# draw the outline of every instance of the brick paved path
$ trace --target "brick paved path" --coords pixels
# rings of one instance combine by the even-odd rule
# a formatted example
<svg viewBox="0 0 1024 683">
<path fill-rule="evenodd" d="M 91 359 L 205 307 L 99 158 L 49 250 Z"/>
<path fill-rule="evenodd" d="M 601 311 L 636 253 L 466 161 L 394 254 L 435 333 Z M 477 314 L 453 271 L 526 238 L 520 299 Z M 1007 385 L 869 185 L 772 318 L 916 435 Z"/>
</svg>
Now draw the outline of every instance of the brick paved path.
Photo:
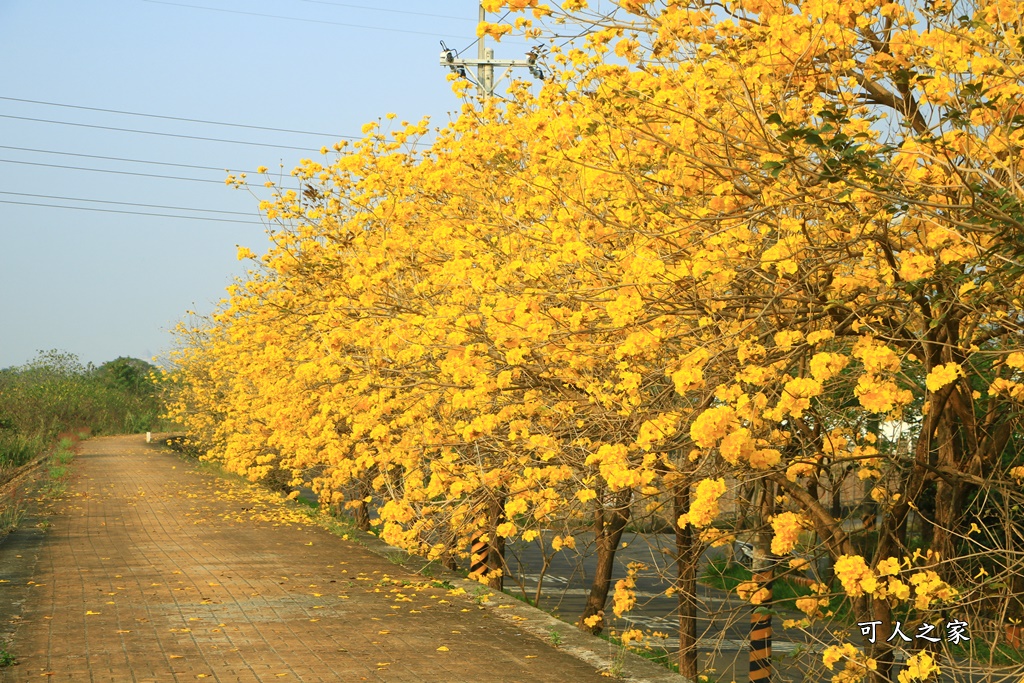
<svg viewBox="0 0 1024 683">
<path fill-rule="evenodd" d="M 586 664 L 550 646 L 464 596 L 457 596 L 351 542 L 309 525 L 302 515 L 244 487 L 205 473 L 171 454 L 145 444 L 141 437 L 107 437 L 83 442 L 66 495 L 58 502 L 36 549 L 15 540 L 0 545 L 0 602 L 7 605 L 25 601 L 10 649 L 20 663 L 0 670 L 0 681 L 223 681 L 607 681 Z"/>
</svg>

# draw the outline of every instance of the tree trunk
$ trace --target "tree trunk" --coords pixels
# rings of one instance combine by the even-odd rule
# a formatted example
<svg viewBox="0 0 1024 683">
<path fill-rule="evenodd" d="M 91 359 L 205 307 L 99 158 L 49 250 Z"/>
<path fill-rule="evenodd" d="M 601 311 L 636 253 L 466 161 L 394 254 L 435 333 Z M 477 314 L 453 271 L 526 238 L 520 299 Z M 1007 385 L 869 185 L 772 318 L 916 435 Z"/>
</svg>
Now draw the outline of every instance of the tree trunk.
<svg viewBox="0 0 1024 683">
<path fill-rule="evenodd" d="M 359 494 L 358 504 L 355 509 L 355 520 L 358 528 L 362 531 L 369 531 L 371 526 L 370 521 L 369 507 L 365 499 L 371 495 L 372 491 L 368 482 L 365 478 L 360 478 L 357 486 L 357 490 Z"/>
<path fill-rule="evenodd" d="M 611 498 L 611 507 L 605 507 L 603 494 L 596 499 L 600 501 L 595 510 L 594 527 L 597 556 L 597 563 L 589 595 L 582 614 L 578 622 L 578 628 L 596 635 L 603 630 L 603 614 L 611 583 L 615 554 L 630 513 L 629 505 L 633 491 L 627 490 Z M 595 615 L 602 615 L 602 619 L 593 626 L 587 626 L 585 620 Z"/>
<path fill-rule="evenodd" d="M 771 534 L 767 525 L 774 511 L 774 491 L 770 482 L 764 480 L 759 514 L 757 539 L 755 546 L 752 567 L 752 578 L 759 590 L 766 589 L 767 597 L 754 607 L 751 614 L 751 625 L 749 637 L 749 680 L 753 683 L 769 683 L 771 676 L 771 654 L 773 633 L 771 612 L 773 595 L 773 581 L 775 558 L 770 554 Z"/>
<path fill-rule="evenodd" d="M 871 654 L 867 655 L 876 661 L 876 669 L 872 672 L 869 680 L 873 683 L 888 683 L 895 662 L 893 645 L 885 640 L 893 630 L 893 624 L 891 608 L 887 600 L 864 597 L 865 601 L 870 600 L 871 618 L 861 620 L 882 622 L 876 626 L 876 634 L 875 643 L 864 642 L 865 648 Z"/>
<path fill-rule="evenodd" d="M 680 516 L 688 512 L 690 504 L 690 477 L 684 476 L 675 488 L 673 517 L 675 534 L 677 575 L 675 588 L 678 602 L 679 618 L 679 674 L 692 681 L 697 680 L 698 662 L 696 646 L 697 638 L 696 570 L 699 558 L 700 546 L 695 541 L 692 527 L 688 524 L 680 526 L 678 522 Z"/>
<path fill-rule="evenodd" d="M 956 556 L 956 538 L 960 536 L 963 516 L 963 504 L 967 487 L 957 477 L 949 481 L 945 478 L 938 478 L 936 483 L 935 506 L 935 524 L 931 548 L 938 552 L 941 560 L 948 560 Z M 953 416 L 948 414 L 952 411 L 948 408 L 939 422 L 936 431 L 938 467 L 960 472 L 964 467 L 963 450 L 958 429 Z M 955 576 L 953 565 L 948 562 L 942 562 L 937 569 L 944 580 L 953 581 Z"/>
</svg>

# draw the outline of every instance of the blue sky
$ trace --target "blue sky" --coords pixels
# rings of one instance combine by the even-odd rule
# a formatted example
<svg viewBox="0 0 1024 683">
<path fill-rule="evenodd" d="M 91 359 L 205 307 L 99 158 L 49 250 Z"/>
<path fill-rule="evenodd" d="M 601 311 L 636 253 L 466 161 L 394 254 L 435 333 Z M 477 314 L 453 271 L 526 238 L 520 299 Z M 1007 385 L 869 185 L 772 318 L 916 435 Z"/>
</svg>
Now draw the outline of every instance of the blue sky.
<svg viewBox="0 0 1024 683">
<path fill-rule="evenodd" d="M 169 331 L 189 308 L 208 313 L 243 266 L 235 260 L 236 244 L 262 252 L 267 240 L 251 194 L 224 186 L 225 171 L 253 171 L 258 165 L 291 167 L 343 135 L 358 136 L 363 124 L 392 112 L 412 122 L 427 114 L 439 126 L 458 108 L 438 61 L 440 39 L 460 50 L 475 40 L 476 3 L 469 0 L 397 1 L 227 0 L 104 0 L 86 3 L 67 0 L 0 0 L 0 61 L 6 65 L 0 95 L 0 368 L 26 363 L 41 349 L 59 348 L 96 364 L 124 355 L 148 359 L 166 351 L 173 341 Z M 312 135 L 180 121 L 153 115 L 325 133 Z M 495 46 L 498 58 L 521 58 L 529 46 L 508 38 Z M 190 136 L 247 142 L 239 144 L 172 136 Z M 114 211 L 189 216 L 193 218 L 139 215 Z M 149 114 L 139 116 L 93 109 Z"/>
</svg>

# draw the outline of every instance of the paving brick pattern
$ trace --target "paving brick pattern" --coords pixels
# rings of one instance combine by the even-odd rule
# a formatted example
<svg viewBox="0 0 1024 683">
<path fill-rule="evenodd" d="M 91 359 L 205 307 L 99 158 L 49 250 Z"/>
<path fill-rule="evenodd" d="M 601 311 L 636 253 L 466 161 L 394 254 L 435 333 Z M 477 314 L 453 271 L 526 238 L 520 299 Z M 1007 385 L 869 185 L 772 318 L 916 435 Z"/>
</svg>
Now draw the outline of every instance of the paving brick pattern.
<svg viewBox="0 0 1024 683">
<path fill-rule="evenodd" d="M 33 558 L 21 557 L 13 563 L 34 561 L 34 569 L 0 583 L 0 600 L 16 588 L 26 595 L 10 649 L 19 664 L 0 670 L 0 681 L 60 680 L 81 682 L 176 681 L 608 681 L 590 666 L 549 645 L 468 599 L 427 584 L 428 580 L 309 523 L 289 507 L 281 508 L 237 483 L 224 481 L 137 437 L 107 437 L 84 442 L 65 495 L 58 501 Z M 0 557 L 13 549 L 0 544 Z"/>
</svg>

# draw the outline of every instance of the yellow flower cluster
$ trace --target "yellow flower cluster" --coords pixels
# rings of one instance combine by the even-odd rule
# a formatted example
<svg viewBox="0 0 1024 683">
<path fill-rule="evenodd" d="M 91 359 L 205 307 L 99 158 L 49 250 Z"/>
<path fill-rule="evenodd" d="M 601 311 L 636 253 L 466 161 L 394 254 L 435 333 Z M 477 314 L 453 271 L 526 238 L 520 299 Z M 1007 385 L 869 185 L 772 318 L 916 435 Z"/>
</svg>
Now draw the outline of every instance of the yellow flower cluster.
<svg viewBox="0 0 1024 683">
<path fill-rule="evenodd" d="M 642 643 L 644 639 L 643 631 L 639 629 L 627 629 L 621 634 L 620 639 L 624 647 L 630 648 L 635 643 Z"/>
<path fill-rule="evenodd" d="M 932 655 L 926 652 L 920 652 L 908 657 L 905 668 L 898 674 L 898 683 L 913 683 L 916 681 L 926 681 L 938 677 L 941 671 L 936 664 Z"/>
<path fill-rule="evenodd" d="M 736 411 L 731 406 L 717 406 L 704 411 L 694 420 L 690 428 L 690 435 L 696 445 L 702 448 L 709 448 L 714 446 L 728 434 L 732 432 L 737 420 Z"/>
<path fill-rule="evenodd" d="M 949 363 L 937 366 L 930 371 L 926 379 L 926 385 L 929 391 L 937 391 L 943 387 L 953 382 L 963 374 L 962 369 L 955 363 Z"/>
<path fill-rule="evenodd" d="M 694 496 L 689 511 L 679 517 L 678 523 L 681 527 L 690 524 L 696 527 L 708 527 L 719 513 L 719 499 L 726 493 L 726 484 L 724 478 L 718 479 L 704 479 L 697 484 Z"/>
<path fill-rule="evenodd" d="M 941 579 L 937 573 L 932 570 L 926 570 L 911 575 L 907 581 L 914 587 L 915 597 L 915 607 L 920 610 L 927 610 L 931 605 L 933 601 L 947 601 L 955 597 L 959 593 Z"/>
<path fill-rule="evenodd" d="M 814 355 L 810 362 L 810 368 L 812 376 L 820 382 L 824 382 L 834 377 L 844 369 L 849 363 L 849 357 L 843 354 L 835 353 L 822 352 Z"/>
<path fill-rule="evenodd" d="M 615 589 L 613 595 L 613 611 L 616 616 L 620 617 L 634 607 L 636 603 L 635 589 L 636 585 L 636 574 L 646 568 L 642 563 L 630 563 L 627 568 L 627 573 L 626 577 L 616 582 Z"/>
<path fill-rule="evenodd" d="M 830 670 L 834 670 L 836 663 L 843 661 L 843 669 L 831 677 L 832 683 L 860 683 L 868 672 L 877 670 L 877 662 L 867 657 L 857 648 L 850 643 L 828 646 L 822 653 L 823 664 Z"/>
<path fill-rule="evenodd" d="M 806 462 L 799 462 L 789 466 L 786 471 L 786 478 L 795 483 L 799 477 L 813 473 L 817 467 L 817 464 Z"/>
<path fill-rule="evenodd" d="M 885 380 L 873 375 L 861 375 L 854 393 L 859 399 L 862 406 L 869 411 L 877 413 L 887 413 L 900 406 L 910 403 L 913 397 L 909 390 L 901 389 L 892 380 Z"/>
<path fill-rule="evenodd" d="M 821 608 L 828 607 L 830 601 L 826 598 L 818 597 L 805 597 L 796 599 L 795 603 L 797 608 L 806 614 L 810 621 L 821 616 Z"/>
<path fill-rule="evenodd" d="M 880 561 L 873 572 L 867 565 L 863 557 L 842 555 L 835 563 L 835 574 L 840 580 L 847 595 L 857 597 L 867 594 L 879 599 L 888 599 L 895 604 L 910 601 L 913 588 L 914 608 L 924 611 L 930 609 L 934 602 L 946 602 L 957 597 L 958 591 L 942 580 L 936 572 L 930 569 L 916 572 L 910 575 L 905 583 L 900 577 L 900 562 L 895 558 L 886 558 Z"/>
<path fill-rule="evenodd" d="M 996 377 L 991 383 L 988 390 L 990 395 L 994 395 L 1003 394 L 1015 401 L 1024 402 L 1024 384 L 1001 377 Z"/>
<path fill-rule="evenodd" d="M 752 581 L 739 583 L 735 589 L 738 596 L 743 600 L 748 601 L 754 605 L 761 605 L 770 598 L 771 592 L 768 588 Z"/>
<path fill-rule="evenodd" d="M 807 522 L 802 514 L 794 512 L 783 512 L 772 518 L 771 523 L 774 534 L 771 544 L 771 552 L 776 555 L 785 555 L 791 552 L 798 543 L 800 532 L 807 527 Z"/>
<path fill-rule="evenodd" d="M 835 561 L 834 566 L 835 576 L 839 578 L 846 593 L 852 597 L 858 597 L 867 593 L 872 593 L 878 588 L 878 580 L 866 563 L 863 557 L 857 556 L 842 555 Z"/>
</svg>

